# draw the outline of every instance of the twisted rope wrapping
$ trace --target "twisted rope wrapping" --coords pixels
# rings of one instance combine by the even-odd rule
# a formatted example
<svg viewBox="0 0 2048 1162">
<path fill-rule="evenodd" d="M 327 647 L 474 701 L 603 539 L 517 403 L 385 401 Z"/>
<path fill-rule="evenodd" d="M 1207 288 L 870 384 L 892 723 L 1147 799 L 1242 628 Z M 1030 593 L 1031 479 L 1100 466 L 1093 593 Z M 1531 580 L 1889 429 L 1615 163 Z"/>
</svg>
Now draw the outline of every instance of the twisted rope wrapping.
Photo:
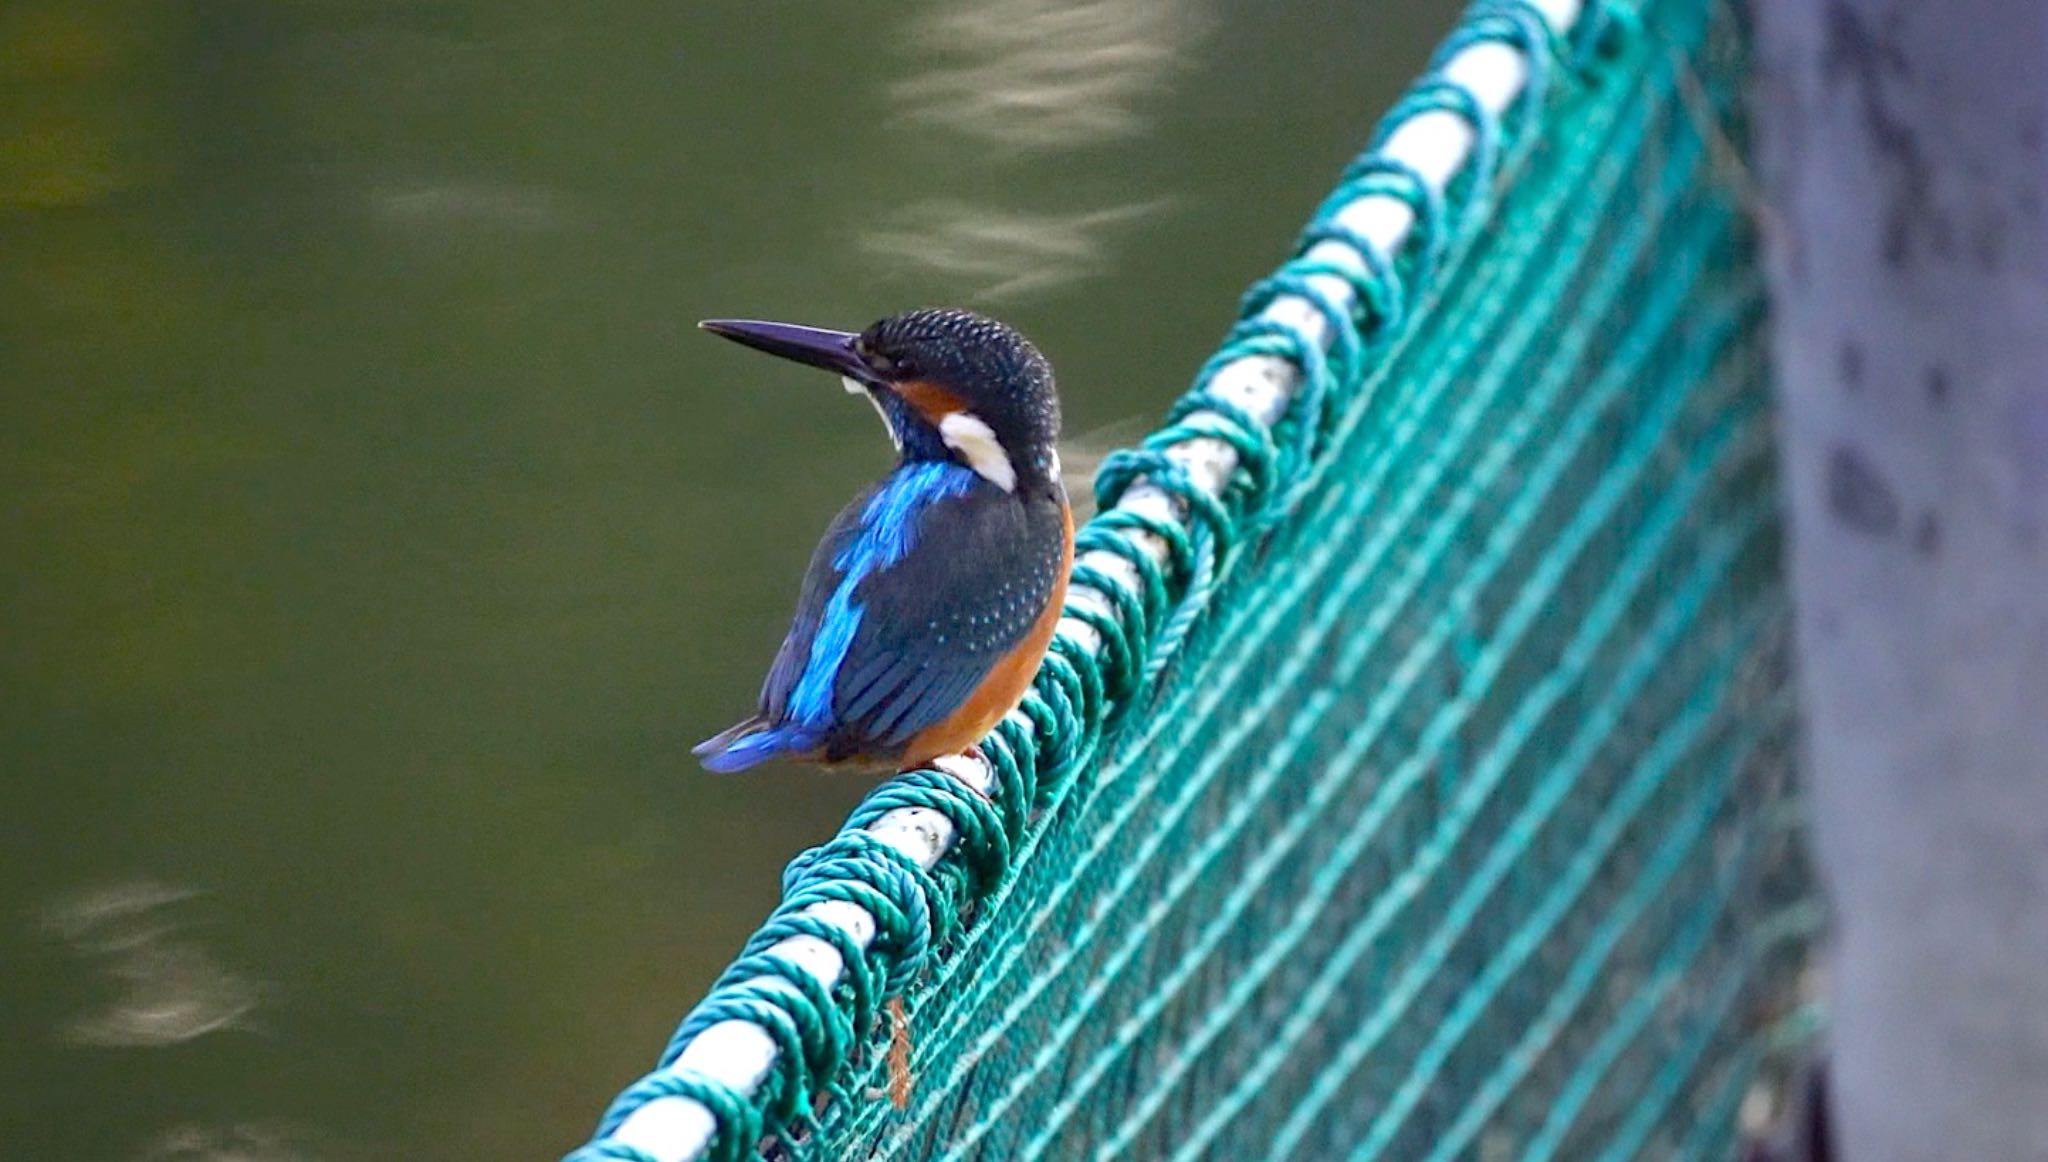
<svg viewBox="0 0 2048 1162">
<path fill-rule="evenodd" d="M 660 1162 L 654 1154 L 611 1137 L 637 1110 L 657 1099 L 683 1097 L 701 1104 L 717 1126 L 706 1157 L 732 1161 L 752 1157 L 765 1134 L 797 1149 L 822 1100 L 853 1101 L 846 1082 L 872 1065 L 883 1040 L 881 1000 L 902 994 L 957 935 L 975 906 L 1001 884 L 1033 822 L 1071 790 L 1123 713 L 1141 702 L 1199 621 L 1236 553 L 1295 509 L 1312 483 L 1323 439 L 1339 416 L 1361 405 L 1373 357 L 1438 271 L 1450 246 L 1483 223 L 1505 150 L 1540 119 L 1559 62 L 1575 77 L 1596 79 L 1598 62 L 1625 24 L 1603 6 L 1589 7 L 1561 34 L 1532 0 L 1479 0 L 1310 219 L 1289 261 L 1245 293 L 1236 323 L 1156 433 L 1105 460 L 1095 482 L 1100 514 L 1078 533 L 1073 584 L 1100 598 L 1100 607 L 1071 597 L 1060 629 L 1025 701 L 982 744 L 995 793 L 985 796 L 941 769 L 901 774 L 871 793 L 835 838 L 798 856 L 785 871 L 783 901 L 672 1037 L 655 1070 L 622 1092 L 599 1122 L 594 1139 L 565 1162 Z M 755 1094 L 675 1064 L 704 1030 L 735 1019 L 754 1023 L 777 1045 L 773 1066 Z M 1406 123 L 1431 113 L 1450 113 L 1470 126 L 1474 142 L 1455 180 L 1444 190 L 1385 148 Z M 1506 45 L 1525 58 L 1528 74 L 1508 125 L 1446 72 L 1462 52 L 1482 44 Z M 1271 425 L 1215 389 L 1225 368 L 1260 357 L 1287 363 L 1299 379 L 1279 420 Z M 942 815 L 956 839 L 930 871 L 871 831 L 884 816 L 909 808 Z M 1392 199 L 1407 207 L 1414 221 L 1400 254 L 1388 255 L 1340 216 L 1367 198 Z M 839 955 L 845 971 L 832 988 L 772 949 L 795 936 L 821 940 Z M 1178 453 L 1197 441 L 1220 444 L 1235 463 L 1217 494 L 1197 482 Z M 811 911 L 826 902 L 852 904 L 874 918 L 874 938 L 865 943 Z M 1167 495 L 1177 521 L 1117 506 L 1140 485 Z M 1320 334 L 1270 308 L 1285 299 L 1305 305 Z M 1104 553 L 1129 566 L 1135 585 L 1084 559 Z M 1327 290 L 1332 279 L 1350 290 L 1350 305 Z M 1093 642 L 1079 640 L 1068 625 L 1084 627 Z"/>
</svg>

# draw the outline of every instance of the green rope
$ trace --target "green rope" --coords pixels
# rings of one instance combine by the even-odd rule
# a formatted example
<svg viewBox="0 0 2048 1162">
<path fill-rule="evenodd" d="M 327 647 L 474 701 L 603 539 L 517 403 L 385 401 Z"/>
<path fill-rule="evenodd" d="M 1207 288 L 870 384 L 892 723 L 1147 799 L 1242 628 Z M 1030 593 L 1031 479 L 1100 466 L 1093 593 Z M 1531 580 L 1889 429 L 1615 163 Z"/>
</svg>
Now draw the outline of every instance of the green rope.
<svg viewBox="0 0 2048 1162">
<path fill-rule="evenodd" d="M 789 864 L 779 907 L 678 1029 L 652 1072 L 618 1096 L 573 1162 L 648 1157 L 608 1137 L 645 1102 L 679 1095 L 701 1103 L 717 1127 L 713 1158 L 752 1158 L 767 1137 L 795 1156 L 856 1139 L 876 1158 L 1068 1157 L 1084 1141 L 1094 1156 L 1461 1156 L 1513 1119 L 1532 1158 L 1556 1153 L 1682 974 L 1711 954 L 1733 911 L 1783 888 L 1735 788 L 1774 768 L 1776 719 L 1729 720 L 1748 665 L 1778 637 L 1779 605 L 1744 588 L 1770 541 L 1754 276 L 1729 278 L 1735 211 L 1696 192 L 1713 180 L 1698 133 L 1679 131 L 1668 46 L 1703 42 L 1708 0 L 1658 0 L 1657 44 L 1637 9 L 1596 2 L 1561 36 L 1527 0 L 1480 0 L 1310 218 L 1288 260 L 1244 294 L 1236 322 L 1155 434 L 1105 460 L 1078 553 L 1116 557 L 1132 581 L 1083 560 L 1072 580 L 1103 598 L 1065 610 L 1095 643 L 1059 633 L 1021 706 L 984 741 L 990 796 L 934 769 L 899 775 L 870 794 L 836 837 Z M 1772 1056 L 1723 1031 L 1730 1008 L 1775 961 L 1760 960 L 1717 990 L 1626 1115 L 1605 1119 L 1607 1157 L 1644 1151 L 1713 1053 L 1730 1071 L 1685 1132 L 1715 1143 L 1730 1091 Z M 675 1067 L 692 1040 L 725 1020 L 752 1021 L 776 1044 L 774 1068 L 752 1096 Z M 917 996 L 916 1104 L 900 1117 L 854 1086 L 883 1068 L 885 998 Z M 1405 122 L 1449 113 L 1473 131 L 1468 160 L 1444 190 L 1383 149 Z M 1445 73 L 1458 54 L 1484 43 L 1515 48 L 1528 63 L 1522 95 L 1499 117 Z M 1218 390 L 1225 369 L 1254 356 L 1282 361 L 1296 377 L 1283 414 L 1270 425 Z M 882 816 L 907 807 L 939 813 L 956 838 L 929 871 L 872 834 Z M 1400 253 L 1386 254 L 1342 218 L 1363 198 L 1395 199 L 1414 219 Z M 1194 439 L 1221 442 L 1237 465 L 1218 495 L 1199 487 L 1169 450 Z M 830 990 L 773 948 L 798 935 L 826 942 L 846 966 Z M 1540 962 L 1548 991 L 1506 1038 L 1491 1022 Z M 1631 956 L 1654 971 L 1627 999 L 1603 1003 L 1597 985 Z M 811 911 L 828 902 L 857 906 L 875 919 L 866 946 Z M 1570 1063 L 1538 1117 L 1518 1105 L 1551 1058 Z M 1139 484 L 1165 494 L 1178 520 L 1116 507 Z M 1664 255 L 1657 268 L 1573 263 L 1594 252 Z M 1526 899 L 1518 878 L 1544 845 L 1561 846 Z M 1556 174 L 1552 195 L 1515 203 L 1530 169 Z M 1655 907 L 1682 885 L 1692 908 L 1675 927 Z M 1315 333 L 1268 310 L 1283 298 L 1307 306 Z M 1377 884 L 1330 933 L 1331 916 L 1361 881 Z M 1718 873 L 1701 851 L 1735 826 Z M 1187 756 L 1177 767 L 1136 762 L 1151 750 Z M 1636 757 L 1617 769 L 1610 751 L 1625 736 Z M 1232 952 L 1257 918 L 1258 946 Z"/>
</svg>

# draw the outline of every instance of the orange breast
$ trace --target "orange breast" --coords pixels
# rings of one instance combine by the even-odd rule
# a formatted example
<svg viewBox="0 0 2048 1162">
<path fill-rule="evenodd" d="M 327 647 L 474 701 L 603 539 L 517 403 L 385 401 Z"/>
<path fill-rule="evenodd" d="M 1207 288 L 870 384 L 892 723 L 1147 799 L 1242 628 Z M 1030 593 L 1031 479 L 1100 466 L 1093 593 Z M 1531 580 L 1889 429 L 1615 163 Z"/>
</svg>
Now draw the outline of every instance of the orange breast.
<svg viewBox="0 0 2048 1162">
<path fill-rule="evenodd" d="M 1072 512 L 1063 509 L 1064 547 L 1056 582 L 1044 610 L 1021 642 L 994 665 L 987 676 L 951 715 L 912 737 L 897 764 L 900 771 L 920 768 L 935 758 L 962 752 L 982 740 L 1009 711 L 1017 706 L 1028 689 L 1048 649 L 1061 614 L 1074 552 Z"/>
</svg>

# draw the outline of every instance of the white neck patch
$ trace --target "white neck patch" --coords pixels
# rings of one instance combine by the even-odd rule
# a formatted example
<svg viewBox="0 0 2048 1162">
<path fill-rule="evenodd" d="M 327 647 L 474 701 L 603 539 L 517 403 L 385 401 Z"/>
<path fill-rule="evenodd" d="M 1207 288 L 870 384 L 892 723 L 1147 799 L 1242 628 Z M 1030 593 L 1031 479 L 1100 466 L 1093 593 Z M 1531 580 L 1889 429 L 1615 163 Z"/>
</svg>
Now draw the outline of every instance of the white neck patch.
<svg viewBox="0 0 2048 1162">
<path fill-rule="evenodd" d="M 950 412 L 941 420 L 938 429 L 944 443 L 961 455 L 975 472 L 1007 492 L 1014 491 L 1016 484 L 1016 472 L 1009 456 L 987 424 L 969 412 Z"/>
<path fill-rule="evenodd" d="M 874 408 L 893 444 L 900 452 L 902 445 L 901 437 L 891 422 L 880 400 L 863 384 L 849 376 L 840 376 L 842 385 L 849 394 L 864 395 Z"/>
</svg>

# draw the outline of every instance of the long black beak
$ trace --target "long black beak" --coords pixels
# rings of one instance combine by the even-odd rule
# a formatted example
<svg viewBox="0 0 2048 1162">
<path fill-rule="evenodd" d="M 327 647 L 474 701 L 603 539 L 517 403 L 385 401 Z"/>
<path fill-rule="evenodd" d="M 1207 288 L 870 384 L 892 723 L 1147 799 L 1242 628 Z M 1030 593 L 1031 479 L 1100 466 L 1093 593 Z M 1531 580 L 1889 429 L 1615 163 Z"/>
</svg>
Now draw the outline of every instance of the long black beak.
<svg viewBox="0 0 2048 1162">
<path fill-rule="evenodd" d="M 751 348 L 850 378 L 865 384 L 876 383 L 875 373 L 857 353 L 854 345 L 858 334 L 784 323 L 750 320 L 713 319 L 699 322 L 700 328 Z"/>
</svg>

